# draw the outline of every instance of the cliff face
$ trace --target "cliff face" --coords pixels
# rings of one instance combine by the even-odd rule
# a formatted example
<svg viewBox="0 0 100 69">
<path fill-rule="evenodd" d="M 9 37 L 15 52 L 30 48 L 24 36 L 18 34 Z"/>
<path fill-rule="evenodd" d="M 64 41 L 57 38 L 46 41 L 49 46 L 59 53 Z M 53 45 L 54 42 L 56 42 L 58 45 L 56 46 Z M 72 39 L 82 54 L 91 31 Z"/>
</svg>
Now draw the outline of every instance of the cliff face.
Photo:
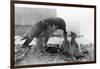
<svg viewBox="0 0 100 69">
<path fill-rule="evenodd" d="M 19 7 L 15 7 L 15 24 L 20 25 L 31 25 L 42 19 L 50 17 L 55 17 L 56 15 L 56 9 L 42 8 L 33 8 Z"/>
</svg>

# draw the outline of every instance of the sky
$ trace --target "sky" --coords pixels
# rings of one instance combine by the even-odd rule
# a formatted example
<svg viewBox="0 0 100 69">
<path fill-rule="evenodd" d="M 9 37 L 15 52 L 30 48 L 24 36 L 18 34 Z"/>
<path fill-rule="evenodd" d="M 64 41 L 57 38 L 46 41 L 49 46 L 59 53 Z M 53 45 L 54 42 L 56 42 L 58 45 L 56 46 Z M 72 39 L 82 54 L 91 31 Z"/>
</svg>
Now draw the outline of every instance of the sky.
<svg viewBox="0 0 100 69">
<path fill-rule="evenodd" d="M 15 7 L 22 7 L 37 8 L 50 8 L 48 9 L 52 8 L 50 9 L 56 9 L 57 15 L 57 17 L 60 17 L 64 19 L 66 23 L 66 27 L 67 31 L 74 31 L 80 34 L 80 35 L 84 35 L 83 39 L 84 37 L 84 41 L 90 42 L 94 42 L 94 9 L 92 8 L 86 8 L 72 7 L 65 7 L 51 6 L 36 5 L 28 5 L 24 4 L 26 5 L 22 4 L 15 4 Z"/>
<path fill-rule="evenodd" d="M 83 8 L 78 8 L 72 7 L 68 7 L 66 8 L 58 8 L 57 11 L 57 16 L 61 17 L 65 20 L 66 24 L 66 29 L 77 32 L 81 35 L 84 35 L 84 40 L 85 38 L 87 42 L 88 41 L 94 42 L 94 37 L 93 39 L 94 35 L 94 11 L 93 10 L 95 9 Z"/>
</svg>

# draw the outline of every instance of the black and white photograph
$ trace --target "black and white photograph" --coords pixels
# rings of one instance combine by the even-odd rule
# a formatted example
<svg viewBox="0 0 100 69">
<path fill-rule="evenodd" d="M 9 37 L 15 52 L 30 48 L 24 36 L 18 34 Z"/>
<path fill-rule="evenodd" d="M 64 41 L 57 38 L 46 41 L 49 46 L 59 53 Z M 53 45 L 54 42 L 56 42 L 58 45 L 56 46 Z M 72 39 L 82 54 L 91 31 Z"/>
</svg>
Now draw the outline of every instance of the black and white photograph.
<svg viewBox="0 0 100 69">
<path fill-rule="evenodd" d="M 35 65 L 56 64 L 63 63 L 67 64 L 71 63 L 75 63 L 90 62 L 95 61 L 95 29 L 94 31 L 95 27 L 95 17 L 94 19 L 95 13 L 94 8 L 76 7 L 68 6 L 64 6 L 46 5 L 28 4 L 21 4 L 15 3 L 14 6 L 14 64 L 15 66 L 28 65 Z"/>
</svg>

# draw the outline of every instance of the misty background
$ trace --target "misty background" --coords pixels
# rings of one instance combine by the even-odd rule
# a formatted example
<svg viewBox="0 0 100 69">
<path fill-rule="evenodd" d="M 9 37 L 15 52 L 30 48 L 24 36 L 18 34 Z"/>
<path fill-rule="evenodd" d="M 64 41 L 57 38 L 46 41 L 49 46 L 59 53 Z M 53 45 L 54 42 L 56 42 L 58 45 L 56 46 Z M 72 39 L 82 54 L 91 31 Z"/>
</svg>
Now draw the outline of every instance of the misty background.
<svg viewBox="0 0 100 69">
<path fill-rule="evenodd" d="M 81 38 L 83 39 L 78 41 L 84 43 L 92 42 L 93 44 L 94 40 L 94 9 L 89 8 L 85 8 L 71 7 L 63 7 L 51 6 L 35 5 L 26 5 L 16 4 L 15 7 L 15 26 L 16 24 L 15 29 L 16 27 L 20 27 L 19 25 L 28 25 L 28 26 L 32 25 L 37 22 L 41 20 L 42 19 L 50 17 L 56 17 L 54 16 L 60 17 L 64 19 L 66 23 L 66 28 L 68 32 L 73 31 L 77 33 L 79 35 L 83 35 L 85 36 Z M 23 30 L 24 30 L 24 31 L 25 32 L 21 31 L 22 32 L 24 33 L 20 33 L 22 34 L 25 33 L 26 29 L 25 30 L 24 29 L 23 27 L 22 26 L 19 31 L 22 29 Z M 29 27 L 26 28 L 29 29 Z"/>
</svg>

